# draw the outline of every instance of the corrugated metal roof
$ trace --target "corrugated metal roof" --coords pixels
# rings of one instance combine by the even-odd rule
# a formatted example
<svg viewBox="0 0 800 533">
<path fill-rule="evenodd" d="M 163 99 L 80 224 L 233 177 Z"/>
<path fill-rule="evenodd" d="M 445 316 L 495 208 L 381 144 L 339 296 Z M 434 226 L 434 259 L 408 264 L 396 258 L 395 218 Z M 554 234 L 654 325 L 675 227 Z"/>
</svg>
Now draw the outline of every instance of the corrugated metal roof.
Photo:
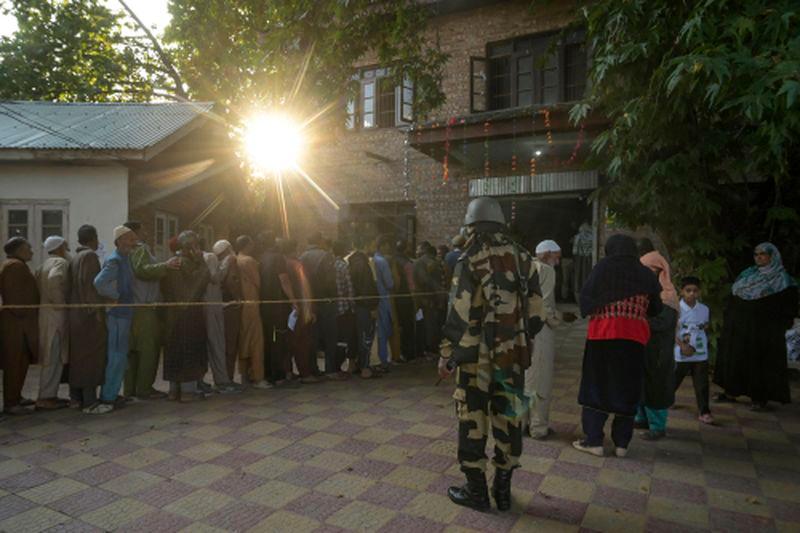
<svg viewBox="0 0 800 533">
<path fill-rule="evenodd" d="M 0 149 L 33 150 L 145 150 L 171 135 L 211 110 L 214 104 L 208 102 L 192 103 L 66 103 L 9 101 L 0 103 Z"/>
</svg>

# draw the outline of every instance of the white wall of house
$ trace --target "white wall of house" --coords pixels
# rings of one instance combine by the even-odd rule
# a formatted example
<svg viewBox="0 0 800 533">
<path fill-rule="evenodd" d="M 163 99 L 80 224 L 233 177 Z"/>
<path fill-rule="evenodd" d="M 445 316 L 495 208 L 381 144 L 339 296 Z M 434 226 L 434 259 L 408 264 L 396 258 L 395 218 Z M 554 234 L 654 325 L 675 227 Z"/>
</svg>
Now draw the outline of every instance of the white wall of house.
<svg viewBox="0 0 800 533">
<path fill-rule="evenodd" d="M 63 235 L 68 241 L 73 251 L 77 246 L 77 229 L 84 224 L 91 224 L 97 228 L 100 240 L 108 253 L 113 249 L 113 228 L 125 221 L 128 215 L 128 168 L 115 164 L 104 166 L 85 166 L 40 164 L 24 165 L 0 163 L 0 238 L 5 240 L 16 231 L 22 231 L 22 224 L 26 222 L 25 230 L 36 252 L 32 267 L 41 263 L 43 253 L 42 248 L 43 234 L 56 231 L 60 220 Z"/>
</svg>

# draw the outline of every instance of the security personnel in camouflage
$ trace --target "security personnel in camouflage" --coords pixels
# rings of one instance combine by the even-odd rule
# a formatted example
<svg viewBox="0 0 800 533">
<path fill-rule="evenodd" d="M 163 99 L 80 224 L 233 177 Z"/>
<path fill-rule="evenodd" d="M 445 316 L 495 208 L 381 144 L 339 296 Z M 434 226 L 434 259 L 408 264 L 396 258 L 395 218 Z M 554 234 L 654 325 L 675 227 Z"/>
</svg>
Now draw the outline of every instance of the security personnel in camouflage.
<svg viewBox="0 0 800 533">
<path fill-rule="evenodd" d="M 492 492 L 499 510 L 508 510 L 511 505 L 510 487 L 512 471 L 518 466 L 522 448 L 522 425 L 528 403 L 524 393 L 524 371 L 530 365 L 533 337 L 543 324 L 544 312 L 537 272 L 531 254 L 507 237 L 505 219 L 499 203 L 491 198 L 477 198 L 470 203 L 465 220 L 468 241 L 454 271 L 447 318 L 443 332 L 439 373 L 444 379 L 456 368 L 456 388 L 454 395 L 459 428 L 458 459 L 467 479 L 466 486 L 449 488 L 448 495 L 454 503 L 482 511 L 491 508 L 485 472 L 487 460 L 485 448 L 490 427 L 495 441 L 494 457 L 495 475 Z"/>
</svg>

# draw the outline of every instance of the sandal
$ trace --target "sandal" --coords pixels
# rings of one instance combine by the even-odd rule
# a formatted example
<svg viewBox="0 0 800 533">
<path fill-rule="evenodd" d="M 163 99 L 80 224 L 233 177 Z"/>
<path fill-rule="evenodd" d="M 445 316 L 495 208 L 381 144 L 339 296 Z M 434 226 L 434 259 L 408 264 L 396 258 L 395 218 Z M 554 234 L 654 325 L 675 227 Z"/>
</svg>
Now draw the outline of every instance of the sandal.
<svg viewBox="0 0 800 533">
<path fill-rule="evenodd" d="M 649 431 L 642 433 L 641 436 L 642 439 L 648 441 L 655 441 L 660 440 L 666 436 L 666 431 L 661 431 L 649 430 Z"/>
<path fill-rule="evenodd" d="M 83 413 L 95 415 L 104 414 L 114 411 L 115 408 L 113 404 L 107 403 L 99 402 L 88 408 L 83 409 Z"/>
</svg>

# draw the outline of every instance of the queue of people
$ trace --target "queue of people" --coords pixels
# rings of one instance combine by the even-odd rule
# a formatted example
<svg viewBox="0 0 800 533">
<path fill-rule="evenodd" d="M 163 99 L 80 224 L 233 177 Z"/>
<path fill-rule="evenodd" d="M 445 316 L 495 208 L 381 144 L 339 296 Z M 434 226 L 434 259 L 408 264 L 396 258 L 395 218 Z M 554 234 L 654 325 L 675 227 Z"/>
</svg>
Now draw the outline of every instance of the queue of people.
<svg viewBox="0 0 800 533">
<path fill-rule="evenodd" d="M 332 243 L 318 233 L 309 237 L 307 248 L 300 254 L 297 242 L 265 232 L 254 239 L 246 235 L 213 243 L 208 252 L 196 233 L 186 230 L 169 244 L 174 256 L 159 262 L 148 245 L 148 236 L 141 223 L 130 221 L 114 229 L 114 249 L 101 264 L 96 228 L 85 224 L 78 231 L 78 246 L 72 256 L 66 238 L 51 235 L 43 244 L 47 259 L 33 271 L 28 264 L 33 256 L 32 244 L 18 236 L 5 243 L 6 260 L 0 268 L 0 296 L 5 306 L 34 306 L 0 310 L 0 357 L 3 373 L 4 413 L 15 415 L 70 406 L 91 414 L 109 413 L 134 399 L 192 402 L 213 393 L 232 394 L 249 387 L 264 389 L 346 379 L 355 374 L 367 380 L 390 371 L 392 365 L 419 358 L 430 358 L 438 351 L 445 308 L 449 269 L 432 245 L 423 241 L 414 260 L 406 242 L 382 235 L 376 242 Z M 41 364 L 38 397 L 35 401 L 21 397 L 30 364 Z M 170 390 L 155 389 L 159 365 Z M 369 359 L 377 336 L 379 364 L 373 366 Z M 70 398 L 58 397 L 60 383 L 69 382 Z M 324 367 L 318 368 L 317 351 L 324 353 Z M 234 380 L 237 363 L 242 382 Z M 203 379 L 210 369 L 213 385 Z"/>
</svg>

